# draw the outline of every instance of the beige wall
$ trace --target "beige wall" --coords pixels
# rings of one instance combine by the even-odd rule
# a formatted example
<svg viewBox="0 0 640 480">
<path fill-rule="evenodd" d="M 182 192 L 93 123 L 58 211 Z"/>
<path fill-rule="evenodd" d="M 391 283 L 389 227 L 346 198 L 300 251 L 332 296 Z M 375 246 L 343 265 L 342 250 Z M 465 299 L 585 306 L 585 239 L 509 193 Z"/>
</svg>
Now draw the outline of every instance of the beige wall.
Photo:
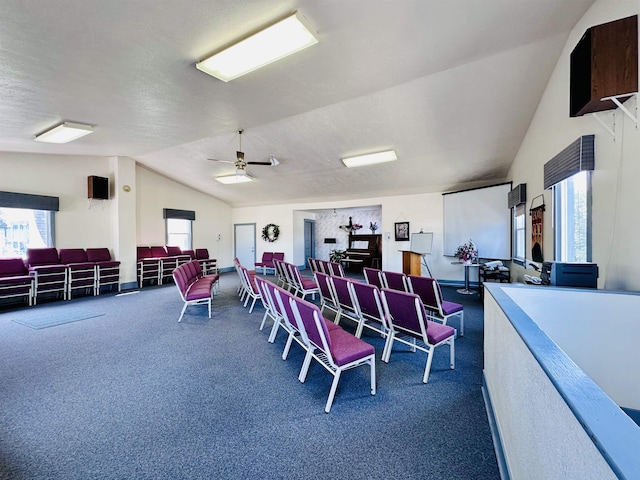
<svg viewBox="0 0 640 480">
<path fill-rule="evenodd" d="M 569 55 L 587 28 L 610 21 L 639 14 L 640 2 L 598 0 L 577 24 L 569 36 L 564 50 L 559 59 L 522 145 L 510 171 L 510 179 L 515 184 L 526 183 L 529 203 L 536 195 L 544 194 L 547 209 L 545 213 L 543 251 L 545 260 L 553 260 L 552 191 L 543 189 L 543 164 L 582 135 L 595 134 L 595 168 L 592 179 L 593 219 L 593 261 L 599 265 L 599 288 L 630 290 L 640 290 L 640 256 L 634 253 L 640 234 L 640 225 L 638 221 L 638 180 L 640 176 L 640 131 L 620 110 L 602 112 L 601 117 L 611 126 L 615 112 L 616 140 L 590 115 L 576 118 L 569 118 Z M 527 232 L 527 253 L 531 248 L 531 219 L 528 215 Z M 632 99 L 623 104 L 636 114 L 637 99 Z M 524 270 L 518 267 L 513 273 L 521 281 Z"/>
</svg>

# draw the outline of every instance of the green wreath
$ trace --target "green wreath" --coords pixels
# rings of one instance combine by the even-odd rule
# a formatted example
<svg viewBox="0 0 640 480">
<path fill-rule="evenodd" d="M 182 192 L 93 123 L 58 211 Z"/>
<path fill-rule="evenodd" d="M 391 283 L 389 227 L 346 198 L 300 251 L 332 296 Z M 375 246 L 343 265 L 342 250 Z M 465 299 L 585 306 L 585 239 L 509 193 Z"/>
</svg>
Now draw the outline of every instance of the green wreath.
<svg viewBox="0 0 640 480">
<path fill-rule="evenodd" d="M 279 226 L 271 223 L 266 225 L 262 230 L 262 240 L 269 242 L 275 242 L 278 238 L 280 233 Z"/>
</svg>

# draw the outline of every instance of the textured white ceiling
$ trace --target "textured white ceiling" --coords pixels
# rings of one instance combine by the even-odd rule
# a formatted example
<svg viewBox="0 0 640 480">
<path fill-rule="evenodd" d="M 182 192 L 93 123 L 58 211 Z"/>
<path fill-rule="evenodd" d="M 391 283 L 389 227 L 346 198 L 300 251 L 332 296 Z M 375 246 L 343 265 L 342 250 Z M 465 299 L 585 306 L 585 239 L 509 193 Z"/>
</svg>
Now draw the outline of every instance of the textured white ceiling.
<svg viewBox="0 0 640 480">
<path fill-rule="evenodd" d="M 347 199 L 385 195 L 448 190 L 499 180 L 507 173 L 571 28 L 594 0 L 297 0 L 1 0 L 0 57 L 0 151 L 132 157 L 147 167 L 236 206 Z M 297 9 L 317 29 L 319 44 L 227 84 L 196 70 L 195 62 L 227 43 Z M 244 127 L 243 146 L 246 160 L 265 161 L 272 153 L 282 162 L 278 167 L 248 166 L 255 182 L 239 185 L 220 185 L 212 177 L 233 172 L 233 165 L 206 161 L 210 158 L 233 160 L 238 144 L 236 130 Z M 64 120 L 96 125 L 95 133 L 67 145 L 48 145 L 32 141 L 34 135 Z M 339 158 L 393 148 L 400 157 L 396 163 L 346 170 Z"/>
</svg>

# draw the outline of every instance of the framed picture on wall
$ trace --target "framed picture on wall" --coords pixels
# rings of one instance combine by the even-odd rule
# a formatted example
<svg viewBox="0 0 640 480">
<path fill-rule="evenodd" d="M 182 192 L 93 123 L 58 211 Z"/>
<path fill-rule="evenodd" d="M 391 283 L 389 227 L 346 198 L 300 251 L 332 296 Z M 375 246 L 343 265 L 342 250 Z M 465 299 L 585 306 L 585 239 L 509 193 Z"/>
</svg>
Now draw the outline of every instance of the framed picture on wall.
<svg viewBox="0 0 640 480">
<path fill-rule="evenodd" d="M 395 241 L 410 241 L 409 230 L 409 222 L 395 222 Z"/>
</svg>

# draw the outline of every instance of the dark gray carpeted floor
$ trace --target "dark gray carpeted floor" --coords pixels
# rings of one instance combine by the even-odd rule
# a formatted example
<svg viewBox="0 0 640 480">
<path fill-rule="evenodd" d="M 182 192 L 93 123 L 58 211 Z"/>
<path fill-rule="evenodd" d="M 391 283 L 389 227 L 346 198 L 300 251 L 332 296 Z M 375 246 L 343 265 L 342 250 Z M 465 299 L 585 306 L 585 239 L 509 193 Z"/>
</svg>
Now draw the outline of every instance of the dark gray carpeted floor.
<svg viewBox="0 0 640 480">
<path fill-rule="evenodd" d="M 268 329 L 258 331 L 264 309 L 259 304 L 251 315 L 241 307 L 235 294 L 236 274 L 222 275 L 222 291 L 214 300 L 213 319 L 208 320 L 205 307 L 189 307 L 181 324 L 176 323 L 182 304 L 174 285 L 146 288 L 138 294 L 74 299 L 69 305 L 88 307 L 105 315 L 36 331 L 9 320 L 21 311 L 28 315 L 35 307 L 0 312 L 0 477 L 4 479 L 245 479 L 311 478 L 360 479 L 499 479 L 499 474 L 481 393 L 483 314 L 478 297 L 458 295 L 454 289 L 445 289 L 445 298 L 465 303 L 466 321 L 465 336 L 456 342 L 456 371 L 448 370 L 448 348 L 436 350 L 428 386 L 421 383 L 426 355 L 396 347 L 388 365 L 379 361 L 383 339 L 367 334 L 362 338 L 376 346 L 378 391 L 374 397 L 369 394 L 369 369 L 362 367 L 343 374 L 330 415 L 323 412 L 332 377 L 318 365 L 313 363 L 305 385 L 296 380 L 304 354 L 295 343 L 287 362 L 280 359 L 285 337 L 281 332 L 274 345 L 267 342 Z"/>
</svg>

